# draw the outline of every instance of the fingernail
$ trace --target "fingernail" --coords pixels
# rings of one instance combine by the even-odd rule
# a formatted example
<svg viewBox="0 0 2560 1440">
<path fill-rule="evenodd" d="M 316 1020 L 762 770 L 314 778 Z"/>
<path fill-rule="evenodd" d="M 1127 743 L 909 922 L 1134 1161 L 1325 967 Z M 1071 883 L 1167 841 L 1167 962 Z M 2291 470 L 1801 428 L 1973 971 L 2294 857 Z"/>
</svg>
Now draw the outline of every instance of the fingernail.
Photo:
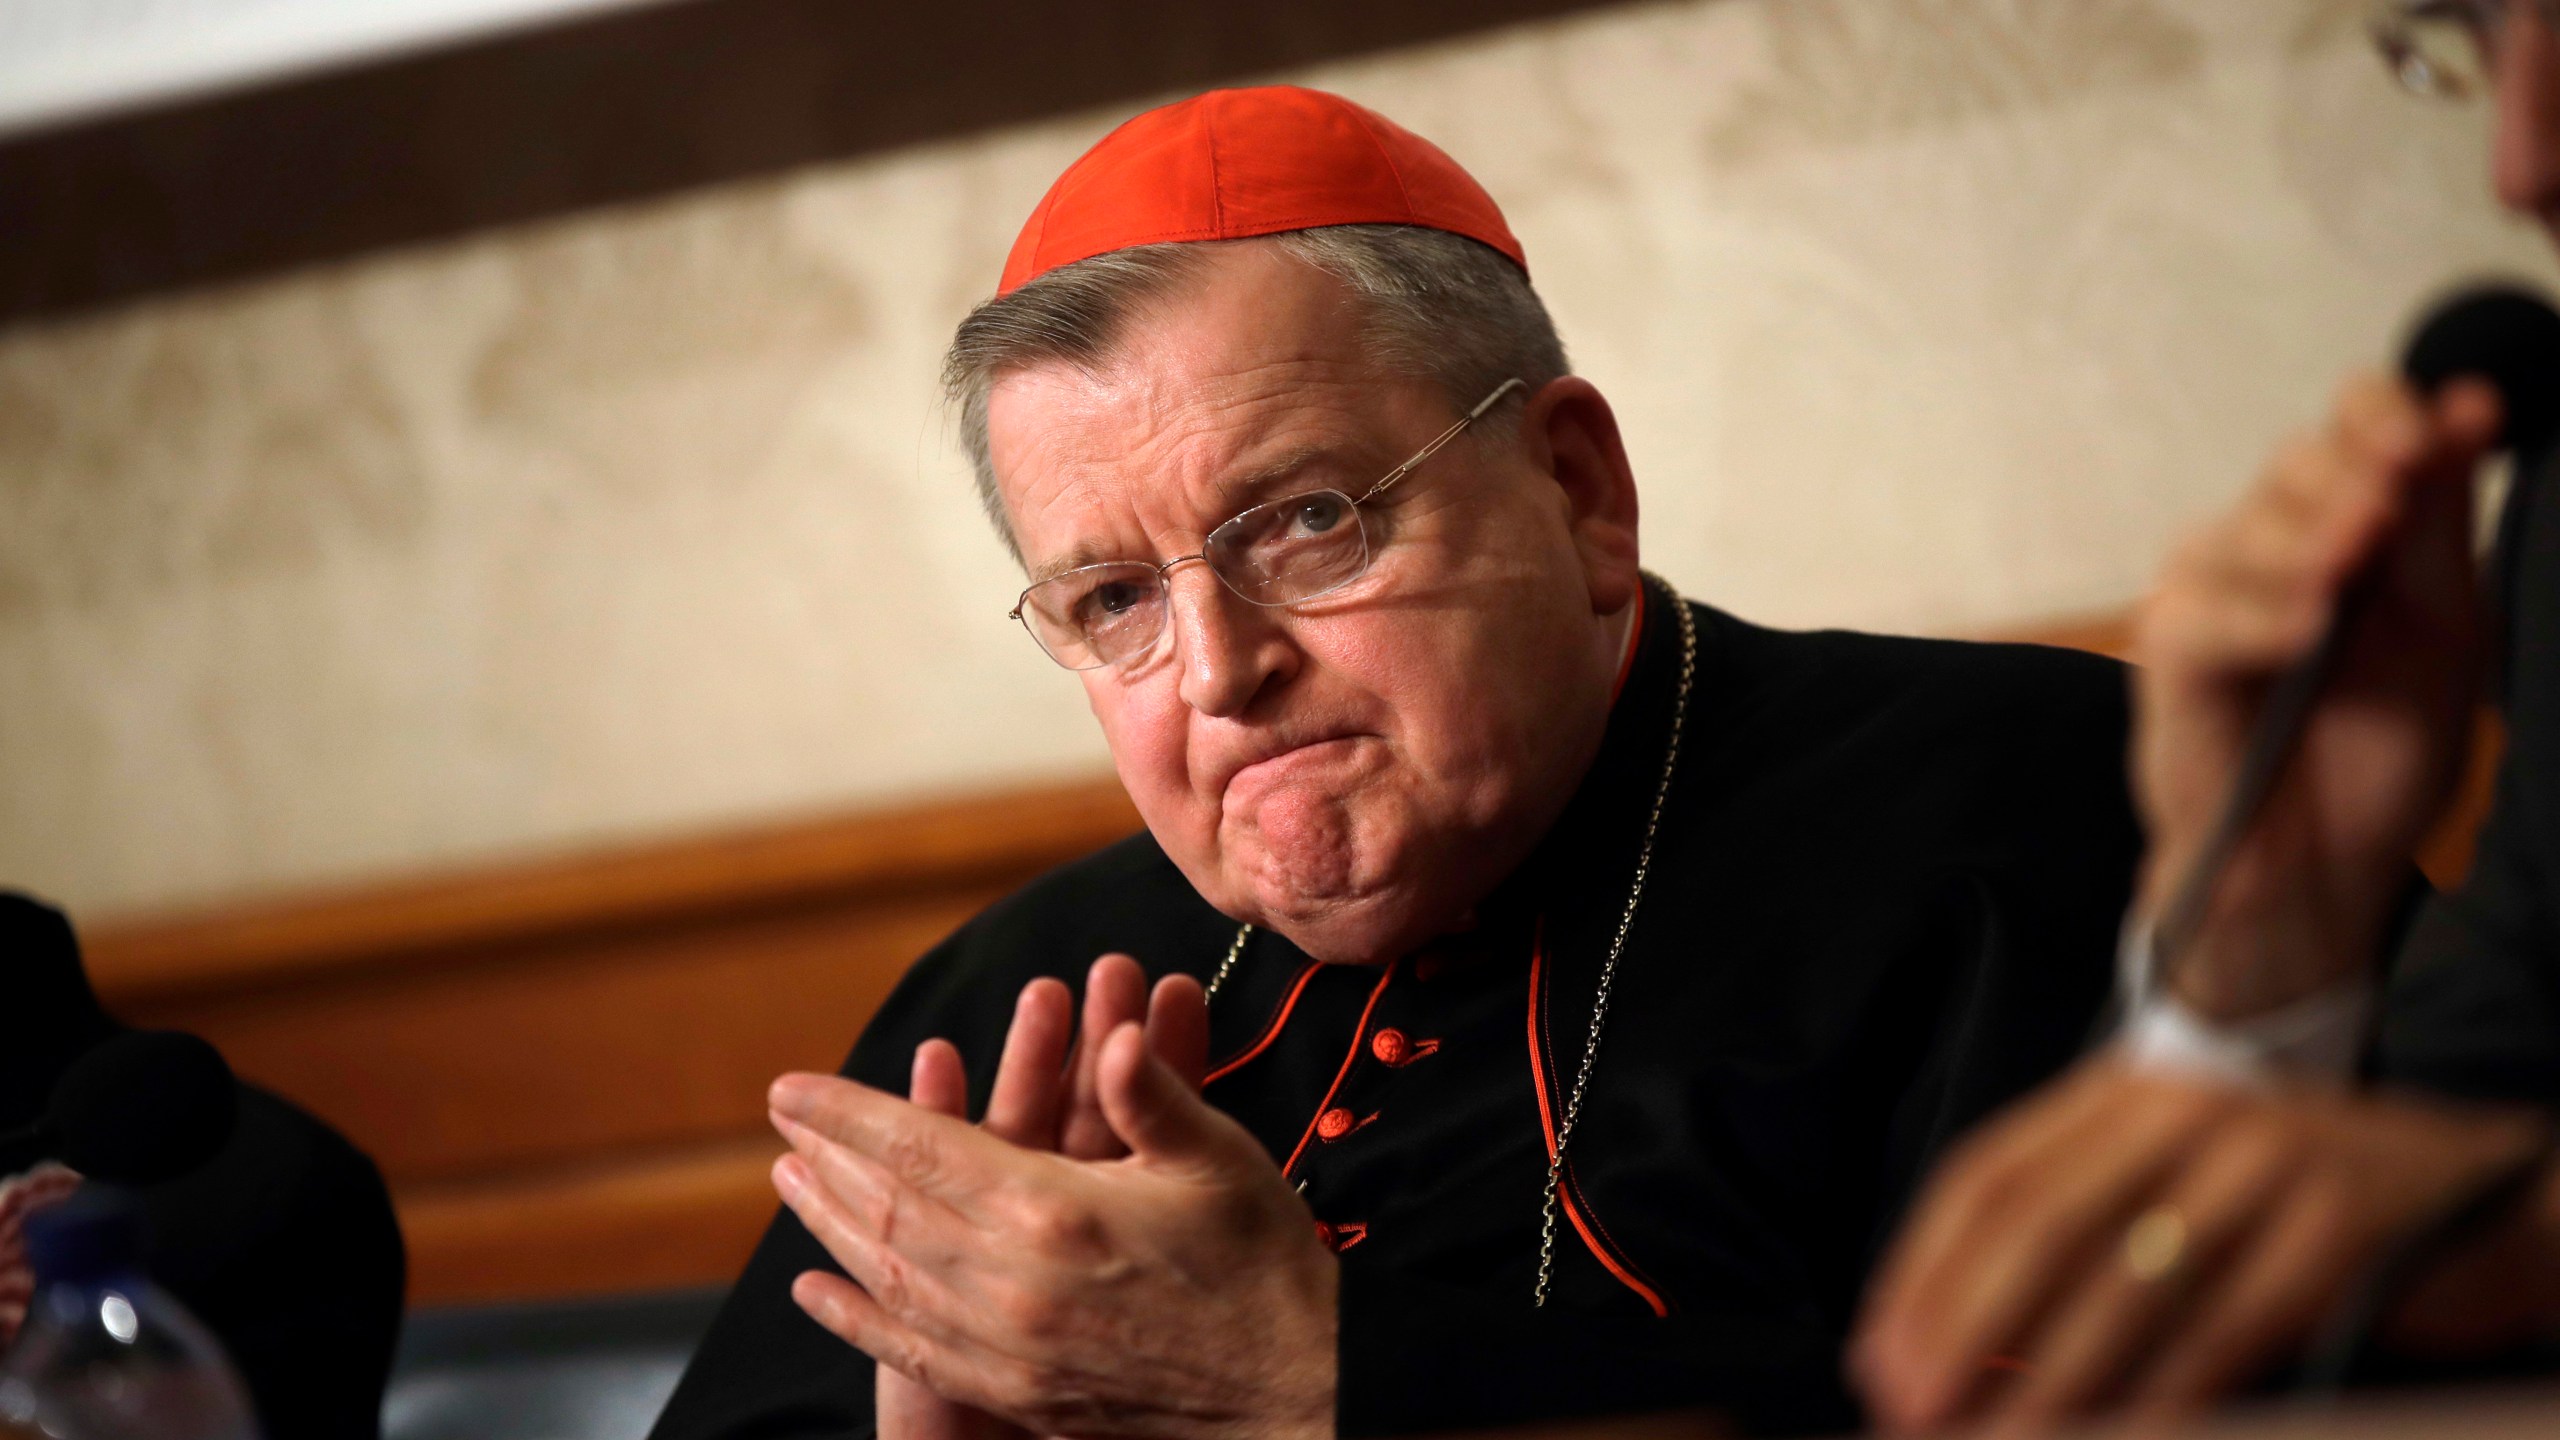
<svg viewBox="0 0 2560 1440">
<path fill-rule="evenodd" d="M 769 1108 L 780 1114 L 796 1118 L 805 1117 L 813 1107 L 816 1077 L 795 1073 L 782 1075 L 772 1082 L 768 1094 Z"/>
<path fill-rule="evenodd" d="M 796 1205 L 807 1186 L 808 1179 L 805 1165 L 796 1154 L 786 1154 L 777 1158 L 772 1170 L 772 1178 L 775 1188 L 786 1204 Z"/>
</svg>

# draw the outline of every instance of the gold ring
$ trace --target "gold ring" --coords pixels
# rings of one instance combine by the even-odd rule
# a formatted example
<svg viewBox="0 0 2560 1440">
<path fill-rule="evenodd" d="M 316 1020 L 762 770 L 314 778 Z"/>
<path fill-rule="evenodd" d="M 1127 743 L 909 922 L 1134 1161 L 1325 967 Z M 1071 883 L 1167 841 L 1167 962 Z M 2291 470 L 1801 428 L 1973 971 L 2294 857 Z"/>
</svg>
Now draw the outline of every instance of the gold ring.
<svg viewBox="0 0 2560 1440">
<path fill-rule="evenodd" d="M 2173 1205 L 2159 1204 L 2145 1211 L 2128 1226 L 2121 1245 L 2121 1262 L 2128 1273 L 2141 1282 L 2156 1282 L 2173 1272 L 2182 1260 L 2188 1239 L 2188 1225 L 2182 1213 Z"/>
</svg>

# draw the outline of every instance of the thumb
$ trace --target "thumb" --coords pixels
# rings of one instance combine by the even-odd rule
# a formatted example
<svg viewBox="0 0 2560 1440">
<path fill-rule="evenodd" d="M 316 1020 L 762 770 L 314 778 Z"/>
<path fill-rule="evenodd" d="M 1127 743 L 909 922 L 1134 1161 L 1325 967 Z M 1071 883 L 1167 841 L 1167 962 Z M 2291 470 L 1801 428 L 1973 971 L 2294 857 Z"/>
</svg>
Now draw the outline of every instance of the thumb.
<svg viewBox="0 0 2560 1440">
<path fill-rule="evenodd" d="M 1149 1051 L 1142 1027 L 1134 1021 L 1117 1026 L 1105 1041 L 1097 1067 L 1098 1096 L 1106 1122 L 1138 1159 L 1154 1163 L 1220 1169 L 1237 1162 L 1239 1144 L 1259 1150 L 1233 1121 L 1207 1104 L 1181 1077 Z"/>
</svg>

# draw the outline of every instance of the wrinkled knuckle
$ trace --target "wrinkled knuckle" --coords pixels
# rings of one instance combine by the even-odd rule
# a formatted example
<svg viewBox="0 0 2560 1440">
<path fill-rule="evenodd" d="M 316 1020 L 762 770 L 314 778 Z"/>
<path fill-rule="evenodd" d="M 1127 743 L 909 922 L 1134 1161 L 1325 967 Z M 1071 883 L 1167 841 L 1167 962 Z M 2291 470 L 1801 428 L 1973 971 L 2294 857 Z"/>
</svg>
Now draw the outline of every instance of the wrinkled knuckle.
<svg viewBox="0 0 2560 1440">
<path fill-rule="evenodd" d="M 887 1139 L 880 1153 L 881 1162 L 894 1174 L 912 1184 L 926 1183 L 935 1177 L 940 1167 L 939 1145 L 930 1135 L 913 1131 L 902 1131 Z"/>
<path fill-rule="evenodd" d="M 1008 1330 L 1022 1339 L 1037 1343 L 1058 1339 L 1066 1333 L 1069 1325 L 1068 1309 L 1055 1294 L 1036 1286 L 1018 1285 L 1007 1289 L 994 1298 L 993 1307 Z"/>
<path fill-rule="evenodd" d="M 1007 1359 L 993 1367 L 986 1384 L 999 1408 L 1035 1421 L 1038 1432 L 1049 1434 L 1093 1433 L 1092 1411 L 1096 1408 L 1091 1396 L 1064 1374 L 1031 1362 Z"/>
<path fill-rule="evenodd" d="M 1015 1217 L 1027 1244 L 1036 1252 L 1053 1258 L 1071 1258 L 1091 1253 L 1101 1245 L 1101 1226 L 1097 1217 L 1081 1204 L 1043 1196 L 1025 1198 Z"/>
<path fill-rule="evenodd" d="M 877 1272 L 863 1281 L 863 1287 L 877 1306 L 893 1318 L 905 1319 L 913 1316 L 915 1297 L 912 1280 L 904 1264 L 891 1257 L 878 1267 Z"/>
</svg>

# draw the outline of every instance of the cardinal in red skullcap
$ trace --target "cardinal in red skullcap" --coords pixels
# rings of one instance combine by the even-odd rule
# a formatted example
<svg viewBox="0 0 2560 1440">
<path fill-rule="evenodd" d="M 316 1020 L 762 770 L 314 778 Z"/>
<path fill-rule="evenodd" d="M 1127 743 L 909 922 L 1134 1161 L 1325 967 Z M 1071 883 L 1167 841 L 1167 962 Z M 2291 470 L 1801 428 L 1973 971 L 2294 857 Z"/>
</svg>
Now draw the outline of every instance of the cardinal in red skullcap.
<svg viewBox="0 0 2560 1440">
<path fill-rule="evenodd" d="M 2070 1058 L 2104 994 L 2135 841 L 2124 797 L 2122 678 L 2111 662 L 2050 650 L 1768 630 L 1692 600 L 1641 567 L 1635 469 L 1600 389 L 1572 373 L 1517 236 L 1490 194 L 1440 147 L 1347 98 L 1281 85 L 1214 92 L 1144 113 L 1104 137 L 1038 198 L 987 301 L 961 321 L 944 368 L 982 504 L 1025 573 L 1010 613 L 1023 659 L 1081 688 L 1147 830 L 992 905 L 917 961 L 834 1076 L 784 1075 L 770 1093 L 782 1209 L 658 1424 L 657 1436 L 1329 1435 L 1451 1430 L 1649 1408 L 1713 1408 L 1745 1432 L 1852 1426 L 1838 1351 L 1869 1257 L 1931 1162 L 1972 1122 Z"/>
</svg>

